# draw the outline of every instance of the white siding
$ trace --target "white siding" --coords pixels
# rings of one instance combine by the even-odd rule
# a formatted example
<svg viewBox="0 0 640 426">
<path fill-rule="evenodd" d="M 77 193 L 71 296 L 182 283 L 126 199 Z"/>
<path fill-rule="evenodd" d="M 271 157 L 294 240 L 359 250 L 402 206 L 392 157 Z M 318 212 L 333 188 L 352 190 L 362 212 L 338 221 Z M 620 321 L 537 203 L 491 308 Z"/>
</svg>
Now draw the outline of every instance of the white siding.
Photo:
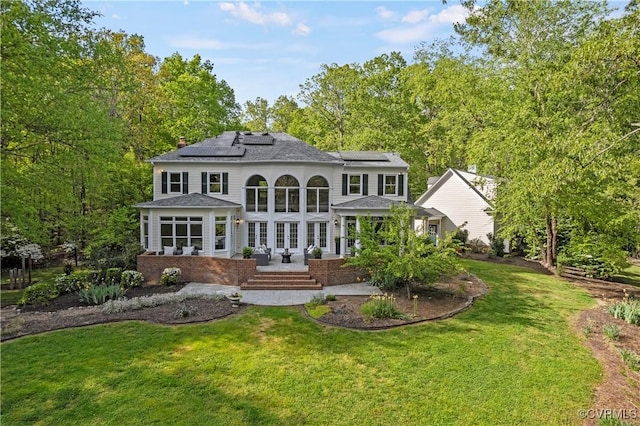
<svg viewBox="0 0 640 426">
<path fill-rule="evenodd" d="M 484 210 L 490 208 L 489 204 L 485 201 L 471 188 L 461 179 L 455 175 L 451 174 L 429 198 L 422 202 L 421 206 L 427 208 L 434 208 L 445 214 L 447 218 L 443 219 L 442 224 L 443 235 L 456 229 L 466 223 L 463 229 L 469 230 L 469 240 L 476 238 L 480 238 L 483 242 L 488 243 L 487 233 L 494 233 L 494 221 L 492 216 Z"/>
</svg>

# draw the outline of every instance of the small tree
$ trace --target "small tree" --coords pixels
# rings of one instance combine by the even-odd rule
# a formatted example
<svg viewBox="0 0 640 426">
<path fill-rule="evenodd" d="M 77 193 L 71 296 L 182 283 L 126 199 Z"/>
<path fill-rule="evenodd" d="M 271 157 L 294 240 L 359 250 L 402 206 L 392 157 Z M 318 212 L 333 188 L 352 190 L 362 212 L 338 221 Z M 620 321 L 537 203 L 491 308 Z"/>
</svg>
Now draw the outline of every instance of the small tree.
<svg viewBox="0 0 640 426">
<path fill-rule="evenodd" d="M 363 269 L 369 273 L 373 284 L 390 289 L 396 288 L 402 284 L 406 285 L 408 298 L 410 298 L 412 289 L 418 286 L 431 284 L 443 275 L 452 274 L 458 271 L 460 267 L 455 254 L 455 250 L 444 246 L 437 248 L 429 240 L 417 235 L 413 228 L 413 210 L 403 205 L 401 206 L 392 206 L 390 215 L 384 218 L 382 224 L 376 223 L 369 217 L 360 218 L 360 231 L 354 236 L 359 242 L 359 247 L 355 248 L 356 256 L 347 258 L 345 264 L 356 266 Z"/>
</svg>

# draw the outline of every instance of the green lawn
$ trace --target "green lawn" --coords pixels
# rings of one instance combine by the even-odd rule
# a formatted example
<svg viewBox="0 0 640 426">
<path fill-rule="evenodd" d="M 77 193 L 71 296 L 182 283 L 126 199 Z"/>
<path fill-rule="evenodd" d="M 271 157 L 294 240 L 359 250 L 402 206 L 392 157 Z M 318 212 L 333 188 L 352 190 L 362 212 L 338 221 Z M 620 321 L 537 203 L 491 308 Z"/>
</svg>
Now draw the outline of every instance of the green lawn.
<svg viewBox="0 0 640 426">
<path fill-rule="evenodd" d="M 619 273 L 615 277 L 617 281 L 636 286 L 640 286 L 640 266 L 632 265 Z"/>
<path fill-rule="evenodd" d="M 470 261 L 464 264 L 489 284 L 492 290 L 470 310 L 449 320 L 381 332 L 361 332 L 322 327 L 303 316 L 296 308 L 253 307 L 238 315 L 215 323 L 170 327 L 131 322 L 60 331 L 2 343 L 2 424 L 119 424 L 235 425 L 239 424 L 380 425 L 472 425 L 528 425 L 580 424 L 577 410 L 590 407 L 592 393 L 602 374 L 598 363 L 570 330 L 569 321 L 579 311 L 595 305 L 584 292 L 564 282 L 523 269 Z"/>
</svg>

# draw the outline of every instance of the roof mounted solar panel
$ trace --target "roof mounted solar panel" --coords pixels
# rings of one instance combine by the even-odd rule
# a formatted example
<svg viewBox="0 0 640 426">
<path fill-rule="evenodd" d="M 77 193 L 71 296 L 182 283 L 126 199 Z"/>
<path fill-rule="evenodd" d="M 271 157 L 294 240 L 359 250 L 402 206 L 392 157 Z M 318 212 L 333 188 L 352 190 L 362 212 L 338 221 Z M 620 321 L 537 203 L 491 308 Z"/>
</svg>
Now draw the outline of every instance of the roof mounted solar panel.
<svg viewBox="0 0 640 426">
<path fill-rule="evenodd" d="M 239 147 L 235 146 L 229 147 L 221 147 L 186 147 L 179 150 L 179 155 L 182 157 L 243 157 L 245 153 L 246 149 L 245 147 Z"/>
<path fill-rule="evenodd" d="M 357 151 L 346 151 L 338 153 L 343 160 L 348 161 L 389 161 L 389 160 L 385 153 L 369 151 L 365 151 L 361 152 Z"/>
<path fill-rule="evenodd" d="M 274 140 L 273 136 L 267 134 L 259 135 L 250 134 L 250 135 L 245 134 L 241 137 L 240 142 L 245 145 L 273 145 Z"/>
</svg>

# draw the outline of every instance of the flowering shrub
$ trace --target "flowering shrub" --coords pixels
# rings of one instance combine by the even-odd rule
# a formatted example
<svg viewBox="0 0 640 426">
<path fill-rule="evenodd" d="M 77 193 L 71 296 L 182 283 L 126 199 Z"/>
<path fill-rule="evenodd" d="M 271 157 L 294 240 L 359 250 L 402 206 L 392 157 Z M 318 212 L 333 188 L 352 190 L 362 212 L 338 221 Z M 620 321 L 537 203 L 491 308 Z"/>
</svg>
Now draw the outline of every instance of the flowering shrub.
<svg viewBox="0 0 640 426">
<path fill-rule="evenodd" d="M 121 276 L 123 271 L 119 268 L 108 268 L 107 270 L 106 268 L 105 279 L 105 284 L 108 285 L 120 285 Z"/>
<path fill-rule="evenodd" d="M 86 289 L 89 285 L 86 278 L 86 274 L 73 274 L 67 275 L 63 274 L 56 277 L 54 281 L 57 290 L 60 294 L 64 294 L 72 292 L 76 292 L 82 289 Z"/>
<path fill-rule="evenodd" d="M 160 279 L 160 285 L 175 285 L 179 283 L 181 278 L 181 272 L 180 268 L 174 268 L 166 268 L 164 269 Z"/>
<path fill-rule="evenodd" d="M 143 274 L 137 271 L 133 270 L 127 270 L 122 272 L 121 277 L 120 283 L 121 287 L 125 288 L 137 287 L 142 285 L 144 279 Z"/>
<path fill-rule="evenodd" d="M 59 293 L 54 282 L 41 282 L 28 287 L 24 291 L 23 295 L 19 303 L 21 305 L 40 305 L 48 303 L 51 300 L 56 298 L 59 294 Z"/>
</svg>

